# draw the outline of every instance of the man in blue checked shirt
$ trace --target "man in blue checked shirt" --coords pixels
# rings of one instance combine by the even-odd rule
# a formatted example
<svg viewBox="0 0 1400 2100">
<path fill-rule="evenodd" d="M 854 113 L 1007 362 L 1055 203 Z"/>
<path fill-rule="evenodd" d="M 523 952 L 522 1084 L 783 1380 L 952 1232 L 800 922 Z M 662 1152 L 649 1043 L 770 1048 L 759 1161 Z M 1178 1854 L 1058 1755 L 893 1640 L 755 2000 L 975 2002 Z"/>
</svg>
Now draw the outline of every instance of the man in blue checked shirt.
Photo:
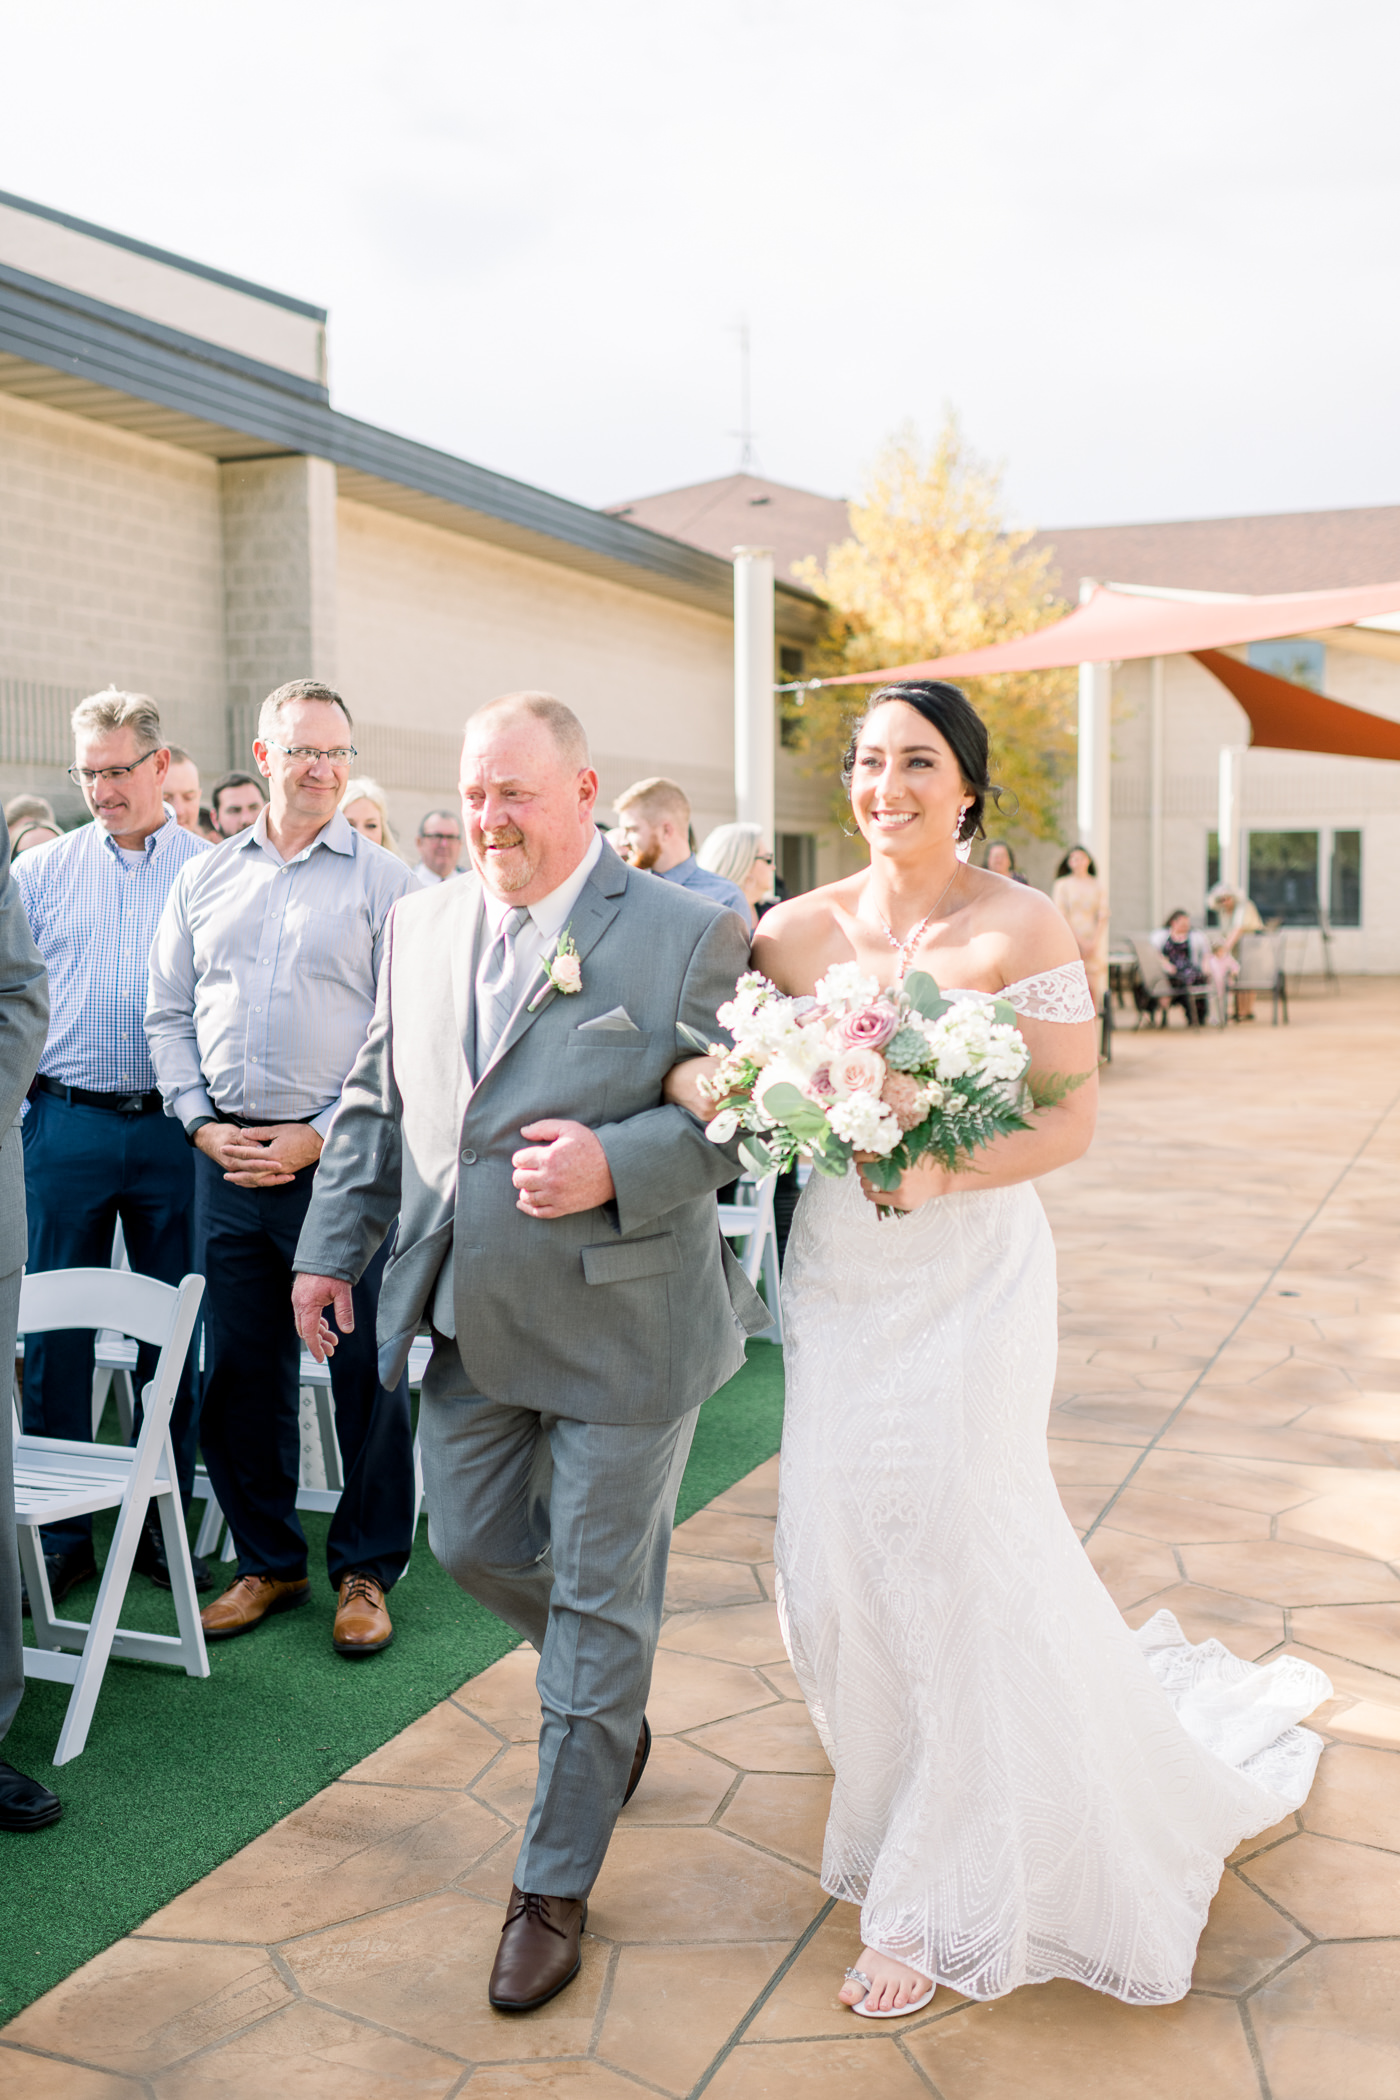
<svg viewBox="0 0 1400 2100">
<path fill-rule="evenodd" d="M 163 795 L 170 759 L 156 705 L 147 696 L 108 690 L 82 701 L 71 716 L 77 757 L 71 770 L 94 821 L 20 857 L 13 876 L 49 979 L 52 1018 L 22 1131 L 31 1271 L 110 1264 L 118 1219 L 132 1270 L 174 1285 L 192 1268 L 193 1163 L 179 1133 L 164 1116 L 144 1032 L 149 950 L 166 900 L 182 867 L 209 854 L 207 843 L 179 826 Z M 93 1336 L 77 1330 L 27 1339 L 24 1382 L 24 1428 L 31 1433 L 78 1439 L 90 1438 Z M 95 1572 L 91 1516 L 43 1528 L 45 1561 L 55 1601 Z M 194 1472 L 198 1417 L 193 1349 L 184 1369 L 171 1425 L 180 1485 L 188 1503 Z M 170 1586 L 157 1519 L 150 1517 L 135 1564 L 164 1587 Z M 154 1374 L 156 1350 L 142 1345 L 136 1389 Z M 208 1572 L 196 1561 L 196 1579 L 207 1588 Z"/>
<path fill-rule="evenodd" d="M 166 1109 L 195 1148 L 197 1260 L 206 1277 L 207 1350 L 201 1441 L 209 1476 L 238 1548 L 238 1579 L 201 1614 L 207 1638 L 230 1638 L 309 1598 L 307 1544 L 296 1511 L 300 1347 L 291 1310 L 292 1263 L 325 1135 L 373 1015 L 385 925 L 391 906 L 414 885 L 405 863 L 352 829 L 339 807 L 355 754 L 349 712 L 331 687 L 303 679 L 279 688 L 262 705 L 253 752 L 271 797 L 255 823 L 183 873 L 172 892 L 152 950 L 147 1033 Z M 353 1293 L 354 1327 L 333 1355 L 331 1379 L 345 1484 L 328 1533 L 328 1573 L 338 1599 L 332 1642 L 343 1656 L 367 1656 L 387 1647 L 394 1633 L 384 1599 L 408 1560 L 416 1502 L 407 1383 L 388 1390 L 379 1384 L 375 1325 L 386 1242 Z"/>
</svg>

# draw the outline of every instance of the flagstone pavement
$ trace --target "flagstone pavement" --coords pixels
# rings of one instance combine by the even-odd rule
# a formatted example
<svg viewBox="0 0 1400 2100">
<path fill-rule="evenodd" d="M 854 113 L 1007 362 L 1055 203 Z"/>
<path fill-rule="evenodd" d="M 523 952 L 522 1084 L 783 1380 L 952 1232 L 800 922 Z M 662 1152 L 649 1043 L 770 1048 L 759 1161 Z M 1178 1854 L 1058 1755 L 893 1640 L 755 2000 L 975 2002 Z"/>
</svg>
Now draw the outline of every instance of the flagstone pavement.
<svg viewBox="0 0 1400 2100">
<path fill-rule="evenodd" d="M 1397 2100 L 1400 2066 L 1400 982 L 1368 980 L 1297 1000 L 1290 1027 L 1119 1035 L 1093 1153 L 1042 1187 L 1060 1248 L 1063 1342 L 1050 1445 L 1065 1505 L 1131 1625 L 1167 1604 L 1195 1640 L 1214 1634 L 1251 1659 L 1289 1651 L 1316 1659 L 1337 1693 L 1312 1719 L 1328 1746 L 1304 1811 L 1239 1848 L 1223 1878 L 1185 2001 L 1139 2010 L 1065 1983 L 976 2006 L 943 1989 L 923 2015 L 894 2027 L 858 2022 L 834 1995 L 859 1943 L 855 1911 L 824 1898 L 817 1877 L 829 1775 L 784 1656 L 771 1601 L 775 1460 L 678 1529 L 651 1706 L 657 1749 L 594 1892 L 580 1979 L 544 2011 L 520 2020 L 492 2014 L 483 1990 L 532 1777 L 535 1715 L 530 1654 L 512 1653 L 20 2015 L 0 2035 L 0 2088 L 9 2100 L 415 2100 L 669 2096 L 1004 2100 Z"/>
</svg>

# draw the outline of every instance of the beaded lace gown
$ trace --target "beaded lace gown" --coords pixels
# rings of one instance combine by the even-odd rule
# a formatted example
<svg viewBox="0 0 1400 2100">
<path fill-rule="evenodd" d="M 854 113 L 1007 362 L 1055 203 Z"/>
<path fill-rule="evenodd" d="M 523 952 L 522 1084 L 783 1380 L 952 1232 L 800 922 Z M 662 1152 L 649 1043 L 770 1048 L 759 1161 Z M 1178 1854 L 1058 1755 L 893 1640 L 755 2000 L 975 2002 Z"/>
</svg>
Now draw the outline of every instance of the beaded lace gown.
<svg viewBox="0 0 1400 2100">
<path fill-rule="evenodd" d="M 1097 1576 L 1059 1502 L 1045 1444 L 1057 1349 L 1056 1258 L 1045 1214 L 1033 1184 L 940 1197 L 898 1220 L 882 1221 L 851 1176 L 811 1179 L 796 1214 L 783 1283 L 788 1378 L 777 1539 L 778 1605 L 793 1666 L 836 1775 L 821 1877 L 826 1891 L 861 1905 L 864 1943 L 978 2000 L 1059 1976 L 1137 2004 L 1172 2002 L 1187 1991 L 1199 1936 L 1227 1854 L 1305 1799 L 1322 1742 L 1296 1723 L 1331 1693 L 1323 1673 L 1292 1657 L 1257 1668 L 1212 1640 L 1192 1647 L 1165 1610 L 1131 1633 Z M 1018 982 L 1001 994 L 1025 1016 L 1066 1023 L 1095 1017 L 1081 963 Z"/>
</svg>

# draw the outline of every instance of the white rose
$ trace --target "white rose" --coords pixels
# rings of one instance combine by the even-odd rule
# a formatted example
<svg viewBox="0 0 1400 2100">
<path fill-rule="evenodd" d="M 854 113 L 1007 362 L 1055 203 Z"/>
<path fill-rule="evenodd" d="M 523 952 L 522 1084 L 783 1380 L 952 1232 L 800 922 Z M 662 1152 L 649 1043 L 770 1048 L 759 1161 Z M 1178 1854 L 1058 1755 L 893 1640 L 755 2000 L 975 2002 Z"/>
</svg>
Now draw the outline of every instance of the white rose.
<svg viewBox="0 0 1400 2100">
<path fill-rule="evenodd" d="M 706 1127 L 705 1132 L 706 1138 L 717 1144 L 725 1144 L 733 1138 L 739 1127 L 739 1115 L 732 1109 L 726 1109 L 717 1114 Z"/>
</svg>

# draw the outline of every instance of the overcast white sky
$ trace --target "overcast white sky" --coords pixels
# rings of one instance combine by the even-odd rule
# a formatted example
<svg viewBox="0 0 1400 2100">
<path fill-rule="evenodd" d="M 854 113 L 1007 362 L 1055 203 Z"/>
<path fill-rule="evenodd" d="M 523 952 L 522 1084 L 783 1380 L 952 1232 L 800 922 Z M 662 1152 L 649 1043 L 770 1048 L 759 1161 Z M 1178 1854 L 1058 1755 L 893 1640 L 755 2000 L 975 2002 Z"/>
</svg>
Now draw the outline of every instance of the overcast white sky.
<svg viewBox="0 0 1400 2100">
<path fill-rule="evenodd" d="M 728 473 L 737 462 L 739 318 L 752 325 L 754 422 L 763 472 L 832 494 L 852 493 L 882 439 L 905 418 L 930 432 L 952 402 L 981 450 L 1006 461 L 1009 502 L 1020 521 L 1045 525 L 1400 502 L 1397 354 L 1400 344 L 1400 131 L 1395 114 L 1400 8 L 1385 0 L 907 0 L 274 0 L 72 0 L 47 9 L 0 0 L 5 82 L 0 186 L 330 307 L 333 399 L 341 409 L 593 504 Z"/>
</svg>

